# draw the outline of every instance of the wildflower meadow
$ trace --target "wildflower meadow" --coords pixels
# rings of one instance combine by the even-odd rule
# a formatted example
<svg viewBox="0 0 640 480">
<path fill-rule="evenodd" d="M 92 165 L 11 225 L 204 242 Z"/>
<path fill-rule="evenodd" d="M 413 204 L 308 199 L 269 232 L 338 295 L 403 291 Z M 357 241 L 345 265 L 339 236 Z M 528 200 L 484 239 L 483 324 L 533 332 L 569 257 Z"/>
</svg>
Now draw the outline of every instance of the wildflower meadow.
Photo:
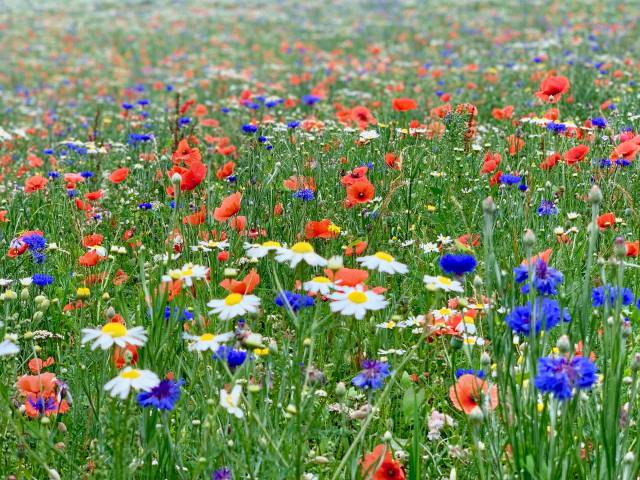
<svg viewBox="0 0 640 480">
<path fill-rule="evenodd" d="M 637 2 L 607 1 L 246 0 L 37 0 L 10 0 L 0 10 L 0 478 L 9 480 L 126 479 L 282 480 L 571 479 L 631 480 L 640 478 L 640 335 L 639 220 L 640 176 L 640 9 Z"/>
</svg>

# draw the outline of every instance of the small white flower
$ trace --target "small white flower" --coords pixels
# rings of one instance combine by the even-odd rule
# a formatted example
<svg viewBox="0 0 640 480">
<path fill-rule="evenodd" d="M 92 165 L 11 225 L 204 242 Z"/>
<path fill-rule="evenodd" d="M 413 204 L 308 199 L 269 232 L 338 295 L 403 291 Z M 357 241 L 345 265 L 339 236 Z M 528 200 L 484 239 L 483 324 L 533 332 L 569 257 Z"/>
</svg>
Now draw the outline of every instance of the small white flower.
<svg viewBox="0 0 640 480">
<path fill-rule="evenodd" d="M 208 267 L 200 265 L 196 265 L 189 263 L 184 265 L 181 269 L 173 269 L 169 271 L 168 275 L 162 277 L 163 282 L 167 282 L 171 280 L 180 280 L 184 282 L 185 286 L 190 287 L 193 285 L 193 279 L 205 279 L 208 271 Z"/>
<path fill-rule="evenodd" d="M 208 302 L 207 306 L 212 309 L 209 313 L 211 315 L 218 315 L 220 319 L 227 320 L 250 313 L 256 313 L 260 305 L 260 300 L 257 296 L 250 294 L 231 293 L 223 299 L 215 299 Z"/>
<path fill-rule="evenodd" d="M 443 246 L 451 244 L 453 242 L 451 238 L 452 237 L 441 235 L 443 234 L 439 234 L 437 238 L 437 241 Z"/>
<path fill-rule="evenodd" d="M 408 271 L 408 267 L 404 264 L 396 261 L 394 257 L 385 252 L 379 251 L 373 255 L 357 258 L 356 261 L 366 268 L 389 274 L 406 274 Z"/>
<path fill-rule="evenodd" d="M 276 251 L 276 261 L 289 264 L 291 268 L 295 268 L 302 260 L 310 266 L 327 266 L 327 260 L 316 254 L 312 245 L 307 242 L 298 242 L 289 249 L 285 248 L 278 248 Z"/>
<path fill-rule="evenodd" d="M 330 307 L 331 311 L 335 313 L 339 313 L 346 316 L 354 315 L 356 319 L 361 320 L 365 315 L 368 310 L 379 310 L 385 308 L 388 303 L 382 295 L 376 293 L 371 290 L 364 290 L 362 286 L 358 286 L 355 288 L 348 287 L 341 291 L 335 292 L 328 297 L 332 300 Z"/>
<path fill-rule="evenodd" d="M 11 279 L 6 279 L 2 278 L 1 280 L 0 278 L 0 287 L 5 287 L 10 285 L 15 281 Z"/>
<path fill-rule="evenodd" d="M 26 277 L 21 279 L 20 278 L 20 282 L 21 286 L 26 287 L 30 286 L 31 285 L 33 281 L 32 277 Z"/>
<path fill-rule="evenodd" d="M 121 400 L 127 398 L 131 390 L 142 391 L 149 391 L 160 383 L 160 380 L 156 374 L 148 370 L 142 370 L 126 367 L 120 372 L 118 376 L 114 378 L 105 384 L 104 390 L 108 392 L 111 397 L 119 397 Z"/>
<path fill-rule="evenodd" d="M 366 130 L 361 132 L 359 137 L 361 141 L 367 141 L 371 140 L 376 139 L 380 136 L 378 132 L 374 130 Z"/>
<path fill-rule="evenodd" d="M 220 395 L 220 404 L 228 413 L 233 415 L 239 418 L 244 418 L 244 411 L 240 408 L 240 404 L 242 389 L 242 385 L 234 385 L 234 386 L 229 394 L 225 389 L 220 389 L 219 393 Z"/>
<path fill-rule="evenodd" d="M 439 249 L 437 243 L 431 242 L 427 242 L 429 243 L 424 243 L 420 244 L 420 248 L 424 251 L 424 253 L 430 254 L 428 253 L 438 253 Z"/>
<path fill-rule="evenodd" d="M 433 276 L 425 275 L 423 278 L 424 283 L 426 284 L 428 289 L 438 290 L 442 290 L 446 292 L 463 292 L 464 290 L 461 283 L 458 281 L 449 279 L 448 277 L 440 276 Z"/>
<path fill-rule="evenodd" d="M 5 340 L 1 342 L 0 343 L 0 357 L 4 356 L 8 356 L 16 354 L 20 351 L 19 347 L 9 340 Z"/>
<path fill-rule="evenodd" d="M 325 295 L 329 294 L 334 285 L 329 278 L 322 276 L 318 276 L 302 284 L 305 291 L 313 293 L 320 293 L 321 295 Z"/>
<path fill-rule="evenodd" d="M 90 349 L 94 350 L 99 347 L 103 350 L 109 350 L 114 344 L 122 348 L 128 345 L 142 346 L 146 343 L 147 337 L 144 327 L 139 326 L 128 329 L 122 323 L 116 322 L 109 322 L 100 329 L 86 328 L 81 330 L 83 335 L 81 342 L 82 344 L 93 342 Z"/>
<path fill-rule="evenodd" d="M 261 258 L 265 256 L 270 252 L 281 248 L 281 244 L 277 242 L 271 241 L 267 241 L 260 244 L 245 243 L 244 247 L 246 251 L 246 255 L 251 258 Z"/>
<path fill-rule="evenodd" d="M 220 250 L 224 250 L 229 247 L 229 243 L 225 240 L 226 241 L 209 241 L 207 242 L 203 241 L 199 241 L 197 245 L 193 245 L 190 247 L 192 251 L 197 251 L 210 252 L 216 249 Z"/>
<path fill-rule="evenodd" d="M 219 348 L 221 344 L 230 340 L 234 337 L 234 332 L 227 332 L 216 335 L 210 333 L 206 333 L 199 336 L 184 334 L 184 338 L 193 342 L 188 347 L 188 351 L 205 351 L 209 350 L 215 352 Z"/>
</svg>

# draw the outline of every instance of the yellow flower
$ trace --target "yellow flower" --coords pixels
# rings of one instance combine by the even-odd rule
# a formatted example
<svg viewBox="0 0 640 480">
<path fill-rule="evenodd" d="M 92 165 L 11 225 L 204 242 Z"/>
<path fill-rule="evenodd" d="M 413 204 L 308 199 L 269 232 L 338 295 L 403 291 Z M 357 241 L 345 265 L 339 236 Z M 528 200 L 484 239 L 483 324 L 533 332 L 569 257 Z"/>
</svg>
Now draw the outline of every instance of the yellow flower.
<svg viewBox="0 0 640 480">
<path fill-rule="evenodd" d="M 269 354 L 269 352 L 268 348 L 257 348 L 253 350 L 253 353 L 258 356 L 265 356 Z"/>
<path fill-rule="evenodd" d="M 85 287 L 79 287 L 77 290 L 76 294 L 78 298 L 86 298 L 90 296 L 90 289 Z"/>
</svg>

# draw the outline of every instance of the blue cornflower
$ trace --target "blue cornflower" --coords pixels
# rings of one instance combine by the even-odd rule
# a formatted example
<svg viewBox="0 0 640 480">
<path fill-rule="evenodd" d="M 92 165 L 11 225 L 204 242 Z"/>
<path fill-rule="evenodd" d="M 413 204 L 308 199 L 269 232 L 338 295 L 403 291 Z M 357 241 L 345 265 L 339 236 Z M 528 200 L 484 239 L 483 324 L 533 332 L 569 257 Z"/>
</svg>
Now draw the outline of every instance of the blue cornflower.
<svg viewBox="0 0 640 480">
<path fill-rule="evenodd" d="M 378 389 L 382 387 L 384 383 L 384 379 L 390 374 L 388 363 L 371 359 L 366 359 L 361 362 L 362 371 L 357 376 L 352 379 L 352 384 L 359 388 L 368 389 Z"/>
<path fill-rule="evenodd" d="M 500 183 L 502 184 L 509 185 L 513 185 L 517 184 L 521 182 L 521 176 L 517 175 L 507 174 L 502 174 L 500 178 Z"/>
<path fill-rule="evenodd" d="M 127 102 L 125 102 L 121 104 L 121 107 L 125 110 L 129 110 L 133 109 L 134 106 L 131 104 Z"/>
<path fill-rule="evenodd" d="M 314 193 L 313 190 L 307 189 L 302 189 L 293 193 L 293 197 L 304 201 L 311 201 L 315 199 Z"/>
<path fill-rule="evenodd" d="M 148 210 L 152 209 L 153 205 L 149 202 L 146 202 L 138 204 L 138 208 L 142 210 Z"/>
<path fill-rule="evenodd" d="M 282 291 L 276 296 L 274 303 L 278 306 L 283 307 L 287 307 L 296 312 L 303 308 L 306 308 L 314 306 L 314 299 L 308 295 L 299 294 L 289 291 Z"/>
<path fill-rule="evenodd" d="M 540 295 L 557 295 L 557 285 L 563 282 L 563 274 L 557 270 L 548 266 L 544 260 L 538 258 L 533 274 L 533 282 L 534 286 Z M 529 267 L 526 263 L 514 268 L 515 279 L 517 283 L 522 283 L 528 280 Z M 529 294 L 529 283 L 523 285 L 521 290 L 523 294 Z"/>
<path fill-rule="evenodd" d="M 627 288 L 618 289 L 618 287 L 606 285 L 604 286 L 597 287 L 592 290 L 592 307 L 598 307 L 602 306 L 607 302 L 611 306 L 615 306 L 620 297 L 622 306 L 627 306 L 634 303 L 634 294 Z"/>
<path fill-rule="evenodd" d="M 213 472 L 211 476 L 212 480 L 233 480 L 232 474 L 230 469 L 226 467 L 217 470 Z"/>
<path fill-rule="evenodd" d="M 471 255 L 465 254 L 446 254 L 439 260 L 439 265 L 443 272 L 449 274 L 453 274 L 460 276 L 474 271 L 478 261 Z"/>
<path fill-rule="evenodd" d="M 597 370 L 595 364 L 587 358 L 583 357 L 575 357 L 570 360 L 564 357 L 543 357 L 538 359 L 537 373 L 534 382 L 535 387 L 539 390 L 545 393 L 551 393 L 556 398 L 560 400 L 566 400 L 572 397 L 573 393 L 573 389 L 589 389 L 594 385 L 597 380 Z"/>
<path fill-rule="evenodd" d="M 47 148 L 42 151 L 42 153 L 45 155 L 52 155 L 54 154 L 54 150 L 50 148 Z"/>
<path fill-rule="evenodd" d="M 268 145 L 264 148 L 266 148 L 266 150 L 272 150 L 273 148 L 273 146 L 272 145 Z"/>
<path fill-rule="evenodd" d="M 567 130 L 567 126 L 564 124 L 551 121 L 551 122 L 547 123 L 546 128 L 553 133 L 554 133 L 558 134 L 563 133 Z"/>
<path fill-rule="evenodd" d="M 37 273 L 32 276 L 32 280 L 33 284 L 41 288 L 42 288 L 53 283 L 53 277 L 49 275 L 45 274 L 41 274 Z"/>
<path fill-rule="evenodd" d="M 226 107 L 222 107 L 221 109 L 220 107 L 220 112 L 224 114 L 229 113 L 230 109 Z"/>
<path fill-rule="evenodd" d="M 166 306 L 165 309 L 164 316 L 165 320 L 169 320 L 172 314 L 178 321 L 185 322 L 193 319 L 193 313 L 192 313 L 185 309 L 181 310 L 177 306 L 173 308 L 173 313 L 170 306 Z"/>
<path fill-rule="evenodd" d="M 540 216 L 546 216 L 555 215 L 559 212 L 553 201 L 547 200 L 542 200 L 537 210 L 537 214 Z"/>
<path fill-rule="evenodd" d="M 255 133 L 258 129 L 258 127 L 254 125 L 250 124 L 243 124 L 241 128 L 243 132 L 248 134 Z"/>
<path fill-rule="evenodd" d="M 297 128 L 300 124 L 300 122 L 298 121 L 290 121 L 292 122 L 288 122 L 287 125 L 288 128 L 293 129 Z"/>
<path fill-rule="evenodd" d="M 33 233 L 22 237 L 22 241 L 28 245 L 28 249 L 33 251 L 37 251 L 42 250 L 46 247 L 46 242 L 45 238 L 39 235 Z"/>
<path fill-rule="evenodd" d="M 260 143 L 264 143 L 268 140 L 267 137 L 263 136 L 259 136 L 258 139 L 258 140 Z"/>
<path fill-rule="evenodd" d="M 179 124 L 180 126 L 184 126 L 190 124 L 191 122 L 191 121 L 190 117 L 188 117 L 184 116 L 186 117 L 181 117 L 179 120 Z"/>
<path fill-rule="evenodd" d="M 536 315 L 535 332 L 538 333 L 544 325 L 544 330 L 549 330 L 557 325 L 561 320 L 567 322 L 572 321 L 567 309 L 561 309 L 557 301 L 546 297 L 544 298 L 535 300 L 536 310 Z M 531 327 L 531 312 L 532 314 L 531 302 L 527 302 L 527 304 L 522 306 L 517 306 L 509 313 L 505 316 L 505 322 L 515 333 L 529 335 Z"/>
<path fill-rule="evenodd" d="M 301 99 L 304 104 L 309 106 L 313 105 L 321 100 L 320 97 L 313 95 L 303 95 Z"/>
<path fill-rule="evenodd" d="M 213 355 L 213 358 L 216 360 L 226 361 L 230 369 L 233 370 L 244 363 L 247 357 L 247 352 L 244 350 L 237 350 L 231 347 L 226 346 L 222 345 L 217 350 Z"/>
<path fill-rule="evenodd" d="M 81 176 L 84 178 L 90 178 L 94 176 L 94 173 L 91 171 L 82 171 L 84 172 L 80 172 L 80 176 Z"/>
<path fill-rule="evenodd" d="M 615 160 L 615 164 L 618 166 L 625 167 L 629 167 L 627 166 L 631 165 L 631 161 L 628 160 L 623 158 L 620 158 Z"/>
<path fill-rule="evenodd" d="M 521 192 L 526 192 L 528 190 L 528 186 L 524 183 L 520 183 L 518 187 Z"/>
<path fill-rule="evenodd" d="M 602 168 L 606 168 L 611 167 L 611 160 L 607 158 L 604 158 L 599 161 L 599 167 Z"/>
<path fill-rule="evenodd" d="M 52 171 L 47 173 L 48 177 L 52 178 L 53 179 L 59 178 L 60 174 L 59 172 Z"/>
<path fill-rule="evenodd" d="M 598 128 L 603 129 L 607 126 L 607 122 L 605 118 L 601 117 L 596 117 L 591 119 L 591 122 L 593 126 Z"/>
<path fill-rule="evenodd" d="M 182 380 L 176 381 L 164 379 L 149 391 L 142 392 L 137 395 L 137 403 L 142 407 L 154 407 L 160 410 L 165 410 L 169 411 L 174 409 L 176 403 L 181 397 L 181 387 L 185 382 Z"/>
<path fill-rule="evenodd" d="M 141 106 L 146 106 L 150 104 L 150 101 L 147 99 L 141 99 L 137 101 L 137 104 Z"/>
<path fill-rule="evenodd" d="M 483 379 L 487 376 L 483 370 L 465 369 L 458 369 L 455 371 L 455 375 L 456 379 L 460 378 L 462 375 L 469 374 L 473 375 L 481 379 Z"/>
<path fill-rule="evenodd" d="M 35 264 L 41 264 L 45 263 L 46 259 L 46 255 L 43 253 L 34 251 L 33 253 L 32 251 L 32 257 Z"/>
<path fill-rule="evenodd" d="M 78 194 L 77 190 L 71 189 L 69 189 L 66 191 L 68 198 L 75 198 Z"/>
</svg>

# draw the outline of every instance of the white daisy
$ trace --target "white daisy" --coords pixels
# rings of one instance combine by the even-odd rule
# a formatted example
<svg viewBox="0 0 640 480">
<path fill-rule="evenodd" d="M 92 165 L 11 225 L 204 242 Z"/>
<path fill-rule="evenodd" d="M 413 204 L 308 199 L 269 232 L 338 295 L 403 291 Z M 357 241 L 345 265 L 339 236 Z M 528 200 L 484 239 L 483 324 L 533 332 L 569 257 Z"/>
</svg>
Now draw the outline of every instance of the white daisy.
<svg viewBox="0 0 640 480">
<path fill-rule="evenodd" d="M 217 351 L 221 343 L 226 342 L 234 338 L 234 332 L 227 332 L 216 335 L 210 333 L 206 333 L 199 336 L 194 335 L 184 334 L 184 338 L 193 342 L 188 347 L 188 351 L 208 351 L 206 350 Z"/>
<path fill-rule="evenodd" d="M 273 241 L 267 241 L 260 244 L 245 243 L 244 247 L 246 251 L 246 255 L 251 258 L 261 258 L 265 256 L 270 252 L 281 248 L 281 244 L 277 242 Z"/>
<path fill-rule="evenodd" d="M 103 350 L 110 349 L 114 344 L 120 347 L 124 347 L 128 345 L 142 346 L 146 343 L 147 337 L 144 327 L 139 326 L 128 329 L 122 323 L 116 322 L 109 322 L 100 329 L 86 328 L 81 330 L 83 335 L 81 342 L 83 344 L 93 341 L 91 347 L 92 351 L 99 347 Z"/>
<path fill-rule="evenodd" d="M 210 252 L 215 249 L 222 250 L 228 249 L 229 245 L 228 241 L 224 240 L 225 241 L 215 241 L 209 240 L 211 241 L 199 241 L 197 245 L 193 245 L 190 247 L 192 251 L 197 251 Z"/>
<path fill-rule="evenodd" d="M 193 279 L 205 279 L 208 271 L 208 267 L 200 265 L 195 265 L 191 263 L 187 263 L 180 269 L 173 269 L 169 271 L 168 275 L 163 276 L 162 279 L 165 283 L 171 280 L 182 280 L 187 287 L 191 287 L 193 284 Z"/>
<path fill-rule="evenodd" d="M 20 282 L 21 286 L 26 287 L 30 286 L 32 284 L 33 280 L 33 278 L 31 277 L 27 277 L 20 279 Z"/>
<path fill-rule="evenodd" d="M 275 260 L 281 263 L 289 263 L 290 267 L 294 268 L 302 261 L 311 266 L 327 266 L 327 260 L 316 254 L 312 245 L 307 242 L 297 242 L 290 249 L 284 248 L 277 248 Z"/>
<path fill-rule="evenodd" d="M 8 286 L 12 284 L 14 280 L 10 279 L 6 279 L 2 278 L 1 280 L 0 278 L 0 287 L 4 287 Z"/>
<path fill-rule="evenodd" d="M 121 400 L 127 398 L 132 388 L 137 391 L 149 391 L 160 383 L 160 380 L 156 374 L 149 370 L 142 370 L 126 367 L 120 372 L 118 376 L 114 378 L 105 384 L 104 390 L 110 393 L 110 397 L 119 397 Z"/>
<path fill-rule="evenodd" d="M 426 284 L 428 289 L 433 290 L 442 290 L 446 292 L 463 292 L 464 290 L 461 283 L 458 281 L 449 279 L 448 277 L 442 276 L 435 276 L 425 275 L 423 278 L 424 283 Z"/>
<path fill-rule="evenodd" d="M 308 292 L 315 293 L 320 293 L 321 295 L 325 295 L 329 294 L 334 285 L 329 278 L 322 276 L 317 276 L 312 279 L 308 281 L 303 284 L 303 288 Z"/>
<path fill-rule="evenodd" d="M 4 356 L 8 356 L 16 354 L 20 351 L 19 347 L 11 341 L 9 340 L 5 340 L 1 342 L 0 343 L 0 357 Z"/>
<path fill-rule="evenodd" d="M 379 251 L 373 255 L 357 258 L 357 262 L 366 268 L 390 274 L 397 274 L 395 273 L 405 274 L 409 271 L 406 265 L 395 260 L 395 258 L 388 253 Z"/>
<path fill-rule="evenodd" d="M 364 290 L 362 286 L 358 286 L 355 288 L 348 287 L 341 291 L 335 292 L 328 297 L 332 300 L 330 305 L 331 311 L 339 313 L 346 316 L 353 315 L 359 320 L 363 318 L 368 310 L 379 310 L 385 308 L 388 303 L 382 295 L 376 293 L 371 290 Z"/>
<path fill-rule="evenodd" d="M 432 242 L 429 242 L 425 243 L 421 243 L 420 246 L 424 253 L 428 254 L 431 253 L 437 253 L 439 252 L 439 248 L 437 244 L 437 243 Z"/>
<path fill-rule="evenodd" d="M 240 418 L 244 418 L 244 413 L 240 406 L 241 396 L 242 390 L 242 386 L 235 384 L 230 393 L 229 393 L 224 389 L 220 389 L 219 393 L 220 395 L 220 404 L 228 413 Z"/>
<path fill-rule="evenodd" d="M 256 313 L 260 305 L 260 298 L 251 294 L 244 295 L 237 293 L 231 293 L 223 299 L 210 300 L 206 305 L 212 309 L 209 313 L 211 315 L 216 314 L 223 320 L 227 320 L 250 313 Z"/>
<path fill-rule="evenodd" d="M 441 234 L 439 234 L 437 238 L 437 240 L 440 244 L 444 246 L 453 243 L 453 242 L 450 236 L 445 236 Z"/>
</svg>

